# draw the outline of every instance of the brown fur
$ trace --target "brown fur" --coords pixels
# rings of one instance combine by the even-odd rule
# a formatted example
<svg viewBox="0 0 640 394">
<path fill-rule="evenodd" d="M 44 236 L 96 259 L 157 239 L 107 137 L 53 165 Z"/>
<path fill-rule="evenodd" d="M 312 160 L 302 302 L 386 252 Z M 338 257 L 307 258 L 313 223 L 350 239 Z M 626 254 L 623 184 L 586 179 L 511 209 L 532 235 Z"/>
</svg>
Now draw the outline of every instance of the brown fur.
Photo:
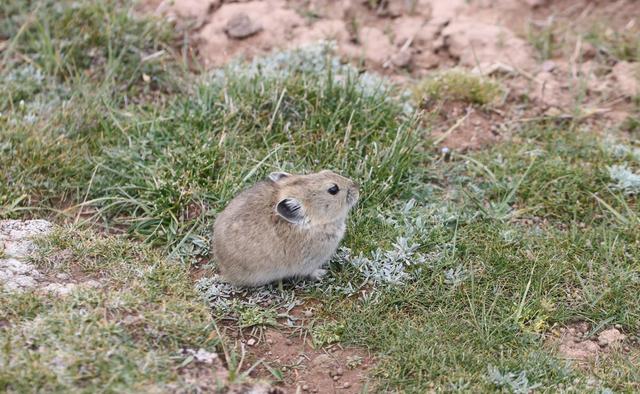
<svg viewBox="0 0 640 394">
<path fill-rule="evenodd" d="M 283 173 L 273 173 L 268 180 L 260 182 L 236 196 L 218 216 L 214 225 L 213 238 L 213 255 L 224 279 L 236 285 L 256 286 L 293 276 L 309 276 L 317 278 L 325 273 L 319 268 L 331 258 L 344 234 L 348 212 L 358 199 L 358 187 L 353 181 L 329 171 L 306 175 L 291 175 Z M 288 204 L 283 212 L 278 210 L 279 203 L 285 200 L 299 202 L 299 210 L 288 211 Z M 327 191 L 335 184 L 341 189 L 334 196 Z"/>
</svg>

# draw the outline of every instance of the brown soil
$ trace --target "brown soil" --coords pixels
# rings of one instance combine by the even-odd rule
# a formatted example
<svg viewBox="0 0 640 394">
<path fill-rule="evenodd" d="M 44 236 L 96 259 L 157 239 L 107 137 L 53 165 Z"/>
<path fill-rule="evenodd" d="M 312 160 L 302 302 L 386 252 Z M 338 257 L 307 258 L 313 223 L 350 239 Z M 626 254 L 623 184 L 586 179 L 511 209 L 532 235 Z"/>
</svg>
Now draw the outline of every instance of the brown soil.
<svg viewBox="0 0 640 394">
<path fill-rule="evenodd" d="M 428 119 L 437 126 L 430 133 L 435 142 L 443 141 L 443 147 L 463 152 L 476 147 L 489 145 L 504 137 L 510 131 L 504 118 L 504 113 L 496 109 L 484 109 L 475 107 L 463 102 L 456 101 L 444 103 L 431 111 L 431 115 Z"/>
<path fill-rule="evenodd" d="M 615 352 L 630 352 L 631 350 L 627 336 L 614 327 L 610 327 L 603 330 L 596 334 L 591 333 L 592 326 L 585 322 L 579 322 L 552 331 L 547 340 L 547 344 L 551 347 L 555 348 L 560 356 L 566 359 L 575 361 L 579 363 L 586 363 L 595 361 L 600 358 Z"/>
<path fill-rule="evenodd" d="M 313 348 L 310 339 L 300 335 L 290 334 L 277 330 L 266 330 L 263 340 L 252 348 L 253 357 L 266 359 L 271 368 L 278 368 L 284 372 L 284 379 L 278 386 L 286 393 L 295 393 L 299 390 L 306 392 L 329 393 L 360 393 L 368 387 L 367 373 L 373 361 L 363 350 L 355 348 L 344 348 L 338 345 L 329 346 L 318 349 Z M 262 378 L 273 378 L 266 368 L 261 368 L 257 371 Z"/>
</svg>

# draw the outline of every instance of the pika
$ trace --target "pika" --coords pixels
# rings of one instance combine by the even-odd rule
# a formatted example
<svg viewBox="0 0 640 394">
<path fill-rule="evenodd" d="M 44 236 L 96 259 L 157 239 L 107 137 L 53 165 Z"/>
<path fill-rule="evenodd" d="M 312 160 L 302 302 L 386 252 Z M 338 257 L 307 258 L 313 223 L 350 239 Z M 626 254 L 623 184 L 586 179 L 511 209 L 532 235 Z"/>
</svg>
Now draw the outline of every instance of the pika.
<svg viewBox="0 0 640 394">
<path fill-rule="evenodd" d="M 335 252 L 345 232 L 348 213 L 359 199 L 359 186 L 351 180 L 327 170 L 306 175 L 294 175 L 282 172 L 271 173 L 268 178 L 258 183 L 236 196 L 218 216 L 214 222 L 212 245 L 214 258 L 222 276 L 227 282 L 241 286 L 258 286 L 290 277 L 308 277 L 317 280 L 327 273 L 320 267 L 328 261 Z"/>
</svg>

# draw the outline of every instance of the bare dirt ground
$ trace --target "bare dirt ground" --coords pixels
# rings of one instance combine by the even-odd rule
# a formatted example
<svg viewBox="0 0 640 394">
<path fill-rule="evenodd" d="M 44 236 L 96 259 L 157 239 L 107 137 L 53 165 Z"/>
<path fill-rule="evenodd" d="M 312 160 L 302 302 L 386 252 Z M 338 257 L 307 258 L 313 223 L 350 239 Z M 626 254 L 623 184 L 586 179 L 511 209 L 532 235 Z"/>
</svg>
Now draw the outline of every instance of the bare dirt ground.
<svg viewBox="0 0 640 394">
<path fill-rule="evenodd" d="M 458 67 L 472 73 L 493 77 L 505 88 L 500 103 L 489 108 L 454 102 L 440 108 L 428 121 L 435 121 L 432 132 L 442 147 L 461 150 L 474 149 L 489 145 L 516 132 L 522 123 L 545 117 L 578 119 L 597 129 L 618 127 L 634 110 L 633 98 L 640 94 L 640 66 L 612 54 L 609 47 L 584 39 L 589 34 L 601 34 L 604 40 L 639 29 L 640 2 L 630 0 L 600 1 L 576 0 L 478 0 L 393 0 L 371 1 L 266 0 L 261 1 L 187 0 L 146 0 L 141 3 L 141 11 L 163 15 L 188 32 L 197 56 L 207 68 L 221 67 L 237 56 L 248 58 L 278 49 L 292 48 L 324 39 L 336 41 L 338 55 L 365 70 L 381 74 L 411 89 L 415 82 L 435 71 Z M 268 329 L 262 337 L 252 341 L 250 353 L 254 359 L 265 358 L 270 365 L 283 369 L 284 374 L 281 386 L 286 392 L 360 392 L 365 388 L 363 378 L 372 361 L 363 350 L 334 347 L 313 349 L 306 339 L 292 333 Z M 579 324 L 550 334 L 549 344 L 566 358 L 585 361 L 610 353 L 624 343 L 624 334 L 611 327 L 592 338 L 588 336 L 588 327 Z M 266 369 L 258 368 L 260 376 L 271 377 Z"/>
<path fill-rule="evenodd" d="M 285 367 L 285 377 L 283 381 L 283 392 L 288 393 L 294 393 L 300 390 L 313 393 L 360 393 L 367 387 L 366 376 L 368 368 L 371 364 L 371 360 L 362 349 L 344 348 L 338 345 L 328 346 L 321 348 L 312 348 L 309 339 L 296 335 L 289 335 L 280 331 L 270 330 L 265 333 L 265 341 L 256 348 L 255 354 L 277 365 Z"/>
</svg>

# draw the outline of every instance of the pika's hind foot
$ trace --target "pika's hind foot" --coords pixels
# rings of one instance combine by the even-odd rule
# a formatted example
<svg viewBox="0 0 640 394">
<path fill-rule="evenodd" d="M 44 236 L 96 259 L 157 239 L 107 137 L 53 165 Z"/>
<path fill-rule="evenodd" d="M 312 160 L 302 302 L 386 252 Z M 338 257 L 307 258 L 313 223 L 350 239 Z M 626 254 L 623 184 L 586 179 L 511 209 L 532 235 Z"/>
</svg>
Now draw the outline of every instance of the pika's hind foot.
<svg viewBox="0 0 640 394">
<path fill-rule="evenodd" d="M 314 272 L 309 275 L 309 278 L 314 281 L 318 281 L 327 274 L 327 270 L 323 269 L 316 269 Z"/>
</svg>

